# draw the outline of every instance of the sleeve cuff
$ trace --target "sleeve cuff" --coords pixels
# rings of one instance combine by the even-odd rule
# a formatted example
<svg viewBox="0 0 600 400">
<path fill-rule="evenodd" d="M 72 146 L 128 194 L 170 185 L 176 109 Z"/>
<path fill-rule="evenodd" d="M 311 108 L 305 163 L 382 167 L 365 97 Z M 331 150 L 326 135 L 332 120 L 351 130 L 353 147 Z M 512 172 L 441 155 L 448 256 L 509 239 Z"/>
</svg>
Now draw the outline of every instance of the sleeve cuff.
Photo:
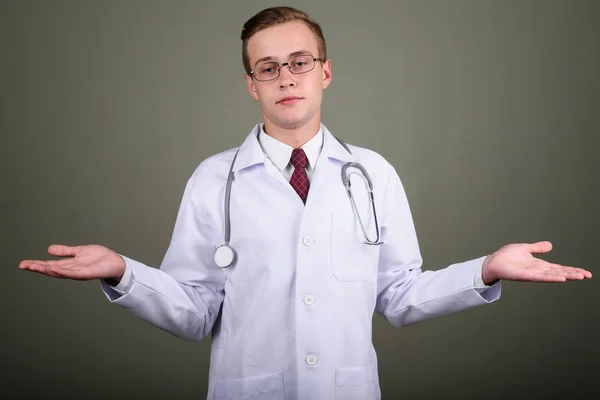
<svg viewBox="0 0 600 400">
<path fill-rule="evenodd" d="M 474 284 L 474 288 L 477 289 L 486 289 L 490 287 L 491 287 L 491 285 L 487 285 L 483 282 L 482 277 L 482 267 L 484 262 L 487 257 L 487 256 L 480 258 L 475 269 Z"/>
<path fill-rule="evenodd" d="M 122 295 L 127 294 L 130 290 L 133 284 L 134 279 L 133 278 L 132 270 L 131 266 L 128 261 L 127 257 L 125 257 L 119 254 L 123 259 L 125 261 L 126 267 L 124 274 L 119 283 L 115 286 L 110 285 L 105 279 L 104 282 L 113 290 Z"/>
</svg>

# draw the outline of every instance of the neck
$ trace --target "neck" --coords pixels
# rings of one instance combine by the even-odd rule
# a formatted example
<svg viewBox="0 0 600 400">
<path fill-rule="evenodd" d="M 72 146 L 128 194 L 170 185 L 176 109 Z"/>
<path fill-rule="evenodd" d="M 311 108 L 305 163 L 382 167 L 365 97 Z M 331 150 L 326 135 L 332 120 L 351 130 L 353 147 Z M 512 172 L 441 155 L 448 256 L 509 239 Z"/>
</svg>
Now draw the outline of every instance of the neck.
<svg viewBox="0 0 600 400">
<path fill-rule="evenodd" d="M 301 126 L 288 128 L 282 127 L 276 125 L 266 118 L 264 118 L 264 129 L 267 134 L 277 140 L 290 146 L 295 149 L 302 146 L 316 135 L 320 128 L 320 115 L 316 115 L 309 122 Z"/>
</svg>

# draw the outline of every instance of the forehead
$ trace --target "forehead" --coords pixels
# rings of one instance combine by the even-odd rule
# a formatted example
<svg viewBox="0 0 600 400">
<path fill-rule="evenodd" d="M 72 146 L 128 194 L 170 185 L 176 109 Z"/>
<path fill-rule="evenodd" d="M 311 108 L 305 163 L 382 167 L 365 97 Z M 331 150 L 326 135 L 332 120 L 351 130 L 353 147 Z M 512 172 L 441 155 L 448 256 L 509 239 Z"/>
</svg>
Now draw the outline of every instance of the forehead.
<svg viewBox="0 0 600 400">
<path fill-rule="evenodd" d="M 291 21 L 264 29 L 256 33 L 249 39 L 247 48 L 250 64 L 253 65 L 259 59 L 266 57 L 272 57 L 276 60 L 282 61 L 286 60 L 290 53 L 305 50 L 311 52 L 315 57 L 318 53 L 318 45 L 317 38 L 308 26 L 303 21 Z"/>
</svg>

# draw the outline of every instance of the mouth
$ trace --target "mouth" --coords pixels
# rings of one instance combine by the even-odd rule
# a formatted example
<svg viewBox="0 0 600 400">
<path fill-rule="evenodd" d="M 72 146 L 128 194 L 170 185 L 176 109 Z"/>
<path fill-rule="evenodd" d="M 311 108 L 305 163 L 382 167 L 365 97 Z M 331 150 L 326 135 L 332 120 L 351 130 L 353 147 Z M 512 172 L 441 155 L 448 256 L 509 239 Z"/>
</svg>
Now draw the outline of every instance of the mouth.
<svg viewBox="0 0 600 400">
<path fill-rule="evenodd" d="M 277 100 L 277 104 L 286 105 L 291 105 L 296 103 L 303 99 L 302 97 L 293 96 L 289 96 L 283 98 L 278 101 Z"/>
</svg>

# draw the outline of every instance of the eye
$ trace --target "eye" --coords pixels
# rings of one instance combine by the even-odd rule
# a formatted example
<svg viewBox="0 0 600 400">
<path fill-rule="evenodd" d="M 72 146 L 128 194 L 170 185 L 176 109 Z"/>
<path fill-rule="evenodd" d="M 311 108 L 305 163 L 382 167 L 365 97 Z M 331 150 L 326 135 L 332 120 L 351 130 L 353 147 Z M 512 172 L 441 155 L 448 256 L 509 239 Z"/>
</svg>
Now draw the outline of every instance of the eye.
<svg viewBox="0 0 600 400">
<path fill-rule="evenodd" d="M 272 63 L 268 63 L 259 67 L 259 72 L 262 74 L 267 74 L 265 75 L 274 74 L 277 72 L 277 65 Z"/>
</svg>

